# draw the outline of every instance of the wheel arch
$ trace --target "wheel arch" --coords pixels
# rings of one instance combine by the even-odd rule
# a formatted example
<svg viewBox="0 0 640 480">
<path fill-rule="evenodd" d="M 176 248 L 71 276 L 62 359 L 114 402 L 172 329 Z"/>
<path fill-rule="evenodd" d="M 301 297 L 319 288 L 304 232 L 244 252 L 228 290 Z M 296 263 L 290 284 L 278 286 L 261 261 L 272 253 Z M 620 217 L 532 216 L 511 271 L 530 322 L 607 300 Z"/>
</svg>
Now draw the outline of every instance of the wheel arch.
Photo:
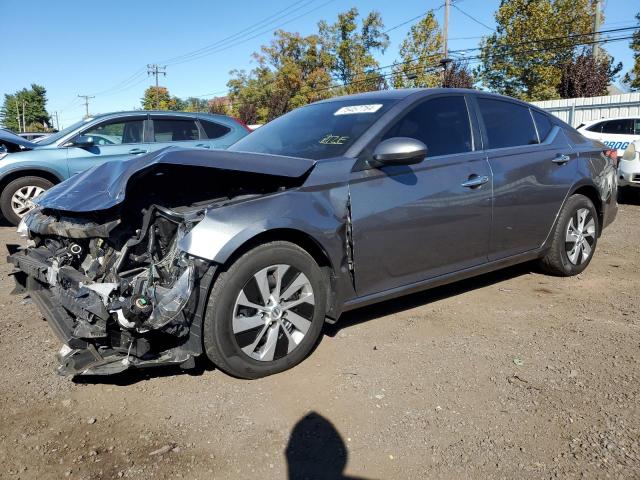
<svg viewBox="0 0 640 480">
<path fill-rule="evenodd" d="M 60 183 L 63 179 L 53 172 L 45 169 L 35 168 L 25 168 L 23 169 L 19 169 L 8 172 L 0 178 L 0 192 L 2 192 L 10 182 L 23 177 L 32 176 L 40 177 L 52 182 L 54 184 Z"/>
<path fill-rule="evenodd" d="M 574 187 L 567 198 L 568 198 L 572 195 L 579 194 L 584 196 L 590 199 L 594 205 L 596 209 L 598 216 L 598 223 L 599 221 L 598 230 L 598 236 L 600 236 L 602 232 L 604 220 L 604 210 L 603 203 L 596 186 L 587 182 L 586 184 L 578 185 Z"/>
<path fill-rule="evenodd" d="M 258 233 L 247 239 L 233 250 L 227 257 L 216 273 L 225 270 L 243 255 L 254 248 L 264 244 L 276 241 L 284 241 L 289 242 L 301 248 L 310 255 L 324 272 L 329 283 L 329 287 L 327 290 L 327 303 L 326 307 L 327 315 L 330 319 L 334 319 L 338 300 L 336 293 L 338 280 L 336 271 L 330 256 L 323 246 L 309 233 L 293 228 L 282 227 L 266 230 Z"/>
</svg>

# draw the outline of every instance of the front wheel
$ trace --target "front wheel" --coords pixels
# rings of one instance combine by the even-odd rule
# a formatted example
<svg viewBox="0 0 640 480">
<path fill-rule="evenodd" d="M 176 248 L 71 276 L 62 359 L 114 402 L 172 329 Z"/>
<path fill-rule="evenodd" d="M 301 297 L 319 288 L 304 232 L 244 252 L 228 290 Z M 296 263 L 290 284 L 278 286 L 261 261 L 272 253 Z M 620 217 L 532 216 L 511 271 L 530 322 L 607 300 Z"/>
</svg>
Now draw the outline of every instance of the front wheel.
<svg viewBox="0 0 640 480">
<path fill-rule="evenodd" d="M 553 234 L 551 248 L 541 260 L 541 266 L 547 273 L 560 276 L 572 276 L 581 273 L 589 264 L 593 256 L 597 243 L 599 228 L 599 222 L 596 209 L 590 199 L 580 194 L 574 194 L 568 199 L 559 215 Z"/>
<path fill-rule="evenodd" d="M 33 208 L 33 199 L 53 186 L 53 183 L 44 178 L 35 176 L 25 176 L 12 181 L 5 187 L 0 196 L 0 208 L 5 219 L 13 225 L 17 225 L 25 214 Z"/>
<path fill-rule="evenodd" d="M 327 294 L 326 276 L 311 256 L 301 248 L 288 242 L 278 241 L 264 244 L 242 255 L 225 271 L 220 274 L 214 284 L 208 303 L 204 323 L 204 345 L 207 356 L 216 366 L 227 373 L 240 378 L 254 379 L 277 373 L 295 366 L 307 356 L 314 346 L 320 334 L 324 320 Z"/>
</svg>

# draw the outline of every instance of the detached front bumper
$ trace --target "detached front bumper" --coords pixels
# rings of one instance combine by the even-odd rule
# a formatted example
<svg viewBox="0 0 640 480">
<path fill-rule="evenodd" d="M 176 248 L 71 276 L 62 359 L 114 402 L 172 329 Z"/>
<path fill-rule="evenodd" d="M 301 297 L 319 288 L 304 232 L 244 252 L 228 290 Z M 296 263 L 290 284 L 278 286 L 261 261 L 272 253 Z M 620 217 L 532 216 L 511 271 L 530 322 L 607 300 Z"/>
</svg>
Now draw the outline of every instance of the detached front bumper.
<svg viewBox="0 0 640 480">
<path fill-rule="evenodd" d="M 57 356 L 59 362 L 58 373 L 62 375 L 104 375 L 117 373 L 127 369 L 176 364 L 187 369 L 195 365 L 194 357 L 202 353 L 200 334 L 207 289 L 194 288 L 189 301 L 181 314 L 182 324 L 170 324 L 161 329 L 144 332 L 121 328 L 112 312 L 107 311 L 100 293 L 102 284 L 93 283 L 80 272 L 70 267 L 58 267 L 47 260 L 44 249 L 32 248 L 21 250 L 9 247 L 10 254 L 7 259 L 15 268 L 12 274 L 16 283 L 15 293 L 27 292 L 63 345 Z M 204 276 L 198 278 L 198 285 L 210 278 L 214 272 L 206 272 Z"/>
</svg>

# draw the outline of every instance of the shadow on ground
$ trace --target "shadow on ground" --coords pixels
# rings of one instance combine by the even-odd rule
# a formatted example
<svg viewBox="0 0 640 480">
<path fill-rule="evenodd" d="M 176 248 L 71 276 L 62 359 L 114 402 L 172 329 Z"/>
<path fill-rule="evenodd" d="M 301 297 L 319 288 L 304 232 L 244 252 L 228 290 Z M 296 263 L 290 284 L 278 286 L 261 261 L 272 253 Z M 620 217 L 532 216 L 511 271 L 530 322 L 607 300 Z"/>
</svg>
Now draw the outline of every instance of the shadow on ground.
<svg viewBox="0 0 640 480">
<path fill-rule="evenodd" d="M 359 477 L 344 476 L 344 472 L 348 459 L 348 452 L 344 441 L 332 423 L 322 416 L 315 412 L 311 412 L 297 422 L 291 432 L 285 452 L 289 480 L 315 479 L 338 480 L 365 480 Z"/>
</svg>

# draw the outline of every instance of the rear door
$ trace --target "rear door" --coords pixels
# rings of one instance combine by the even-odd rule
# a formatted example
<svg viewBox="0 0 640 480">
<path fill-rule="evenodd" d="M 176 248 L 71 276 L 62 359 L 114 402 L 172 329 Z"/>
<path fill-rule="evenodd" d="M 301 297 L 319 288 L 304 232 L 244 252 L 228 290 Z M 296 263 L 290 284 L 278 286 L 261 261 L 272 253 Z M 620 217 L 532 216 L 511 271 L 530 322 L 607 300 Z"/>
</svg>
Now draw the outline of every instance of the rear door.
<svg viewBox="0 0 640 480">
<path fill-rule="evenodd" d="M 151 138 L 150 149 L 153 151 L 170 146 L 179 146 L 189 148 L 208 148 L 208 144 L 206 138 L 202 135 L 195 116 L 159 115 L 151 114 Z"/>
<path fill-rule="evenodd" d="M 522 104 L 492 97 L 478 96 L 476 100 L 482 122 L 483 139 L 494 180 L 494 192 L 493 215 L 489 260 L 504 258 L 538 248 L 543 244 L 553 224 L 555 217 L 576 177 L 578 165 L 577 154 L 569 144 L 560 128 L 555 126 L 548 115 Z"/>
<path fill-rule="evenodd" d="M 114 119 L 105 120 L 82 131 L 67 144 L 67 155 L 69 174 L 74 175 L 94 166 L 109 161 L 123 161 L 148 151 L 148 146 L 145 142 L 144 135 L 146 115 L 133 115 Z M 73 145 L 74 139 L 81 135 L 92 137 L 94 146 L 81 148 Z"/>
<path fill-rule="evenodd" d="M 437 97 L 429 97 L 405 113 L 373 144 L 391 137 L 408 137 L 420 140 L 426 144 L 429 150 L 427 157 L 419 164 L 403 166 L 388 166 L 353 172 L 350 185 L 356 289 L 361 296 L 391 289 L 485 263 L 487 259 L 491 221 L 491 173 L 484 154 L 478 144 L 465 97 L 461 95 L 445 95 Z"/>
</svg>

